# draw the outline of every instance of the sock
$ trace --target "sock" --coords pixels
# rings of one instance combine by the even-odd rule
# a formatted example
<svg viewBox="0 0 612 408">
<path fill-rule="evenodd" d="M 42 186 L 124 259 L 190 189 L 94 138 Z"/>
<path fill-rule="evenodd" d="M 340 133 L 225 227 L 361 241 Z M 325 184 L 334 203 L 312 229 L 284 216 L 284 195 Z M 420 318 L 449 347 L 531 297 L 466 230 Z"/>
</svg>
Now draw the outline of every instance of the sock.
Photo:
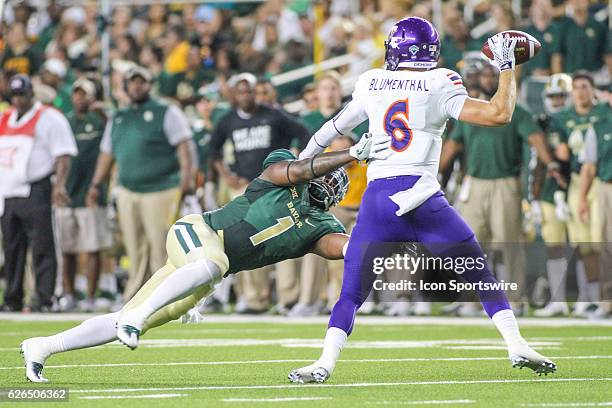
<svg viewBox="0 0 612 408">
<path fill-rule="evenodd" d="M 596 282 L 589 282 L 587 288 L 589 301 L 594 302 L 596 302 L 595 303 L 600 301 L 600 285 L 599 281 L 594 281 Z"/>
<path fill-rule="evenodd" d="M 328 328 L 335 327 L 344 331 L 349 336 L 352 330 L 356 313 L 360 306 L 361 305 L 341 293 L 340 298 L 333 307 L 329 322 Z"/>
<path fill-rule="evenodd" d="M 116 323 L 119 313 L 117 312 L 94 317 L 86 320 L 77 326 L 60 333 L 44 338 L 47 349 L 49 355 L 61 352 L 90 347 L 101 345 L 116 340 Z"/>
<path fill-rule="evenodd" d="M 526 345 L 526 342 L 520 334 L 519 327 L 513 312 L 511 309 L 505 309 L 499 311 L 492 316 L 492 319 L 498 330 L 504 339 L 509 349 L 514 348 L 512 347 Z"/>
<path fill-rule="evenodd" d="M 328 370 L 330 376 L 333 371 L 340 354 L 347 341 L 347 333 L 341 329 L 334 327 L 329 327 L 326 334 L 322 354 L 315 364 L 319 364 Z"/>
<path fill-rule="evenodd" d="M 578 290 L 578 294 L 577 301 L 580 302 L 589 302 L 588 279 L 587 281 L 585 266 L 583 261 L 579 259 L 576 263 L 576 274 Z"/>
<path fill-rule="evenodd" d="M 139 305 L 121 314 L 120 321 L 124 324 L 129 324 L 141 329 L 146 319 L 156 311 L 160 309 L 166 305 L 183 298 L 202 286 L 210 284 L 221 279 L 221 272 L 218 266 L 214 262 L 204 259 L 184 265 L 173 272 Z"/>
<path fill-rule="evenodd" d="M 567 260 L 564 258 L 560 258 L 556 259 L 548 259 L 546 264 L 551 297 L 551 302 L 566 302 L 566 288 L 567 266 Z"/>
</svg>

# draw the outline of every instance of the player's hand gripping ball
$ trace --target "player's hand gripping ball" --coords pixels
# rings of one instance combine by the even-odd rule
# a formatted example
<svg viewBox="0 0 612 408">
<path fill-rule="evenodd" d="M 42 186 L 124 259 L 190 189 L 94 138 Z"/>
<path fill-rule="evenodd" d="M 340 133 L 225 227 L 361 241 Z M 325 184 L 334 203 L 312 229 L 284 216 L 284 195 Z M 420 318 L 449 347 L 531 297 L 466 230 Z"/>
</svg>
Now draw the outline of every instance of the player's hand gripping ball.
<svg viewBox="0 0 612 408">
<path fill-rule="evenodd" d="M 507 30 L 509 31 L 504 31 L 492 37 L 483 44 L 482 51 L 489 59 L 497 61 L 495 50 L 492 50 L 491 44 L 492 40 L 495 47 L 496 42 L 502 48 L 504 45 L 500 42 L 517 39 L 514 48 L 514 64 L 519 65 L 529 61 L 537 55 L 541 49 L 541 44 L 536 38 L 524 32 L 515 30 Z"/>
</svg>

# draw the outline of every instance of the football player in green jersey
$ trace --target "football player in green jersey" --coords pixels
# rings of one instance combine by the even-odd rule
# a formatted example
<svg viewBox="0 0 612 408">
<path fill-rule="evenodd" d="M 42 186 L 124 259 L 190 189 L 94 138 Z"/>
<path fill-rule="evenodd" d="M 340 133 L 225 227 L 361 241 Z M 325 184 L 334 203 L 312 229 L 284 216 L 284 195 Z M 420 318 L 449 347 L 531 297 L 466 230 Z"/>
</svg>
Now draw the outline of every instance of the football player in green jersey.
<svg viewBox="0 0 612 408">
<path fill-rule="evenodd" d="M 147 330 L 178 318 L 213 291 L 215 285 L 226 275 L 275 263 L 285 259 L 296 258 L 312 252 L 328 259 L 341 259 L 348 239 L 343 226 L 327 210 L 342 199 L 348 187 L 348 178 L 342 166 L 356 160 L 383 159 L 388 156 L 390 139 L 372 143 L 372 135 L 364 134 L 360 141 L 349 149 L 321 154 L 310 159 L 298 160 L 288 149 L 274 150 L 264 161 L 262 174 L 250 183 L 245 192 L 222 208 L 205 214 L 192 214 L 181 219 L 172 226 L 167 236 L 168 261 L 166 265 L 156 272 L 124 307 L 121 311 L 91 318 L 76 327 L 49 337 L 33 337 L 22 342 L 21 349 L 26 365 L 26 378 L 33 382 L 48 382 L 42 375 L 43 365 L 49 356 L 59 352 L 101 345 L 118 339 L 132 349 L 137 348 L 139 336 Z"/>
</svg>

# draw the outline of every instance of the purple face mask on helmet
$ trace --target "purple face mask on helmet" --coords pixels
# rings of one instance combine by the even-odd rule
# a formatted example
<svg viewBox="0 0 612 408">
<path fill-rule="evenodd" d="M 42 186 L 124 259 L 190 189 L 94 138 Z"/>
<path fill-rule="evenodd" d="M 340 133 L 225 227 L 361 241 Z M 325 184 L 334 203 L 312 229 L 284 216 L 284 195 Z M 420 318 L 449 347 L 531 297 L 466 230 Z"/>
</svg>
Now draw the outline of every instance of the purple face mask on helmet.
<svg viewBox="0 0 612 408">
<path fill-rule="evenodd" d="M 385 44 L 385 55 L 386 69 L 391 70 L 395 70 L 400 67 L 411 68 L 435 68 L 437 64 L 440 53 L 440 38 L 438 33 L 434 26 L 427 20 L 417 17 L 408 17 L 397 22 L 392 29 Z"/>
</svg>

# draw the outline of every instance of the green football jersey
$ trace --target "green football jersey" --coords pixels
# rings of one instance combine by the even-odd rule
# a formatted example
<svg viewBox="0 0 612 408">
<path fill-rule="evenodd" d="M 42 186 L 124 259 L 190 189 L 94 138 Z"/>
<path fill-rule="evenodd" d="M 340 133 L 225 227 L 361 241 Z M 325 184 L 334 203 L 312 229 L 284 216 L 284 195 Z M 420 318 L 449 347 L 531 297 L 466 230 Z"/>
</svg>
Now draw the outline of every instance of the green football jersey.
<svg viewBox="0 0 612 408">
<path fill-rule="evenodd" d="M 568 108 L 553 115 L 551 126 L 552 137 L 558 137 L 562 143 L 567 143 L 570 149 L 571 154 L 570 161 L 570 165 L 572 173 L 580 173 L 581 164 L 579 158 L 584 148 L 584 141 L 585 133 L 587 129 L 611 114 L 610 106 L 606 103 L 601 103 L 594 106 L 588 114 L 584 115 L 578 114 L 573 107 Z"/>
<path fill-rule="evenodd" d="M 220 209 L 203 214 L 204 221 L 213 229 L 223 231 L 224 248 L 230 264 L 228 274 L 254 269 L 288 259 L 301 257 L 310 251 L 319 239 L 328 233 L 345 233 L 345 228 L 334 216 L 309 204 L 308 184 L 286 187 L 282 187 L 256 177 L 249 185 L 244 193 Z"/>
</svg>

